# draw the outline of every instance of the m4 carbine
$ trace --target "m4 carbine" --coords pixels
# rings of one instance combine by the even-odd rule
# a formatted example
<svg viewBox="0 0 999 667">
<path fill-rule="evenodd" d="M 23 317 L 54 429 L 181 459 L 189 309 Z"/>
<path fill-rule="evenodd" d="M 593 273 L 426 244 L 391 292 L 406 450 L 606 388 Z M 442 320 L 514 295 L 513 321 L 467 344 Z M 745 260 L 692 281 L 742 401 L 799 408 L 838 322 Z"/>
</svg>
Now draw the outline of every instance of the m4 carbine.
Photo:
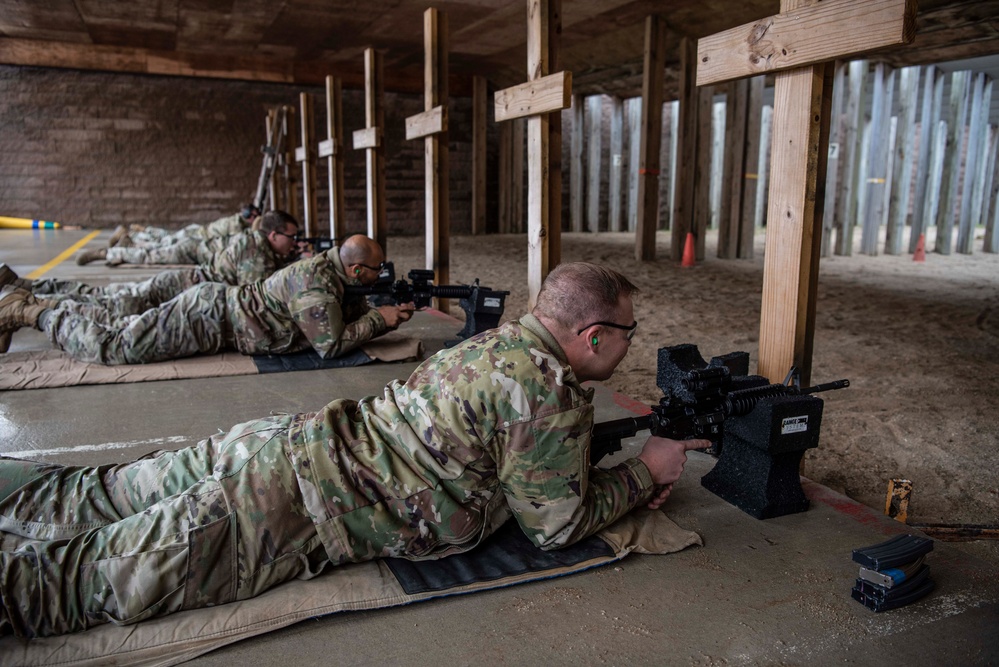
<svg viewBox="0 0 999 667">
<path fill-rule="evenodd" d="M 497 327 L 504 310 L 505 297 L 510 291 L 498 291 L 479 285 L 477 278 L 472 285 L 433 285 L 434 271 L 426 269 L 413 269 L 408 274 L 410 282 L 394 279 L 394 267 L 391 262 L 386 262 L 377 282 L 371 286 L 345 285 L 345 295 L 381 297 L 380 302 L 388 301 L 397 304 L 414 303 L 417 309 L 431 306 L 433 298 L 457 299 L 466 316 L 464 328 L 457 334 L 458 338 L 444 343 L 449 346 L 489 329 Z"/>
</svg>

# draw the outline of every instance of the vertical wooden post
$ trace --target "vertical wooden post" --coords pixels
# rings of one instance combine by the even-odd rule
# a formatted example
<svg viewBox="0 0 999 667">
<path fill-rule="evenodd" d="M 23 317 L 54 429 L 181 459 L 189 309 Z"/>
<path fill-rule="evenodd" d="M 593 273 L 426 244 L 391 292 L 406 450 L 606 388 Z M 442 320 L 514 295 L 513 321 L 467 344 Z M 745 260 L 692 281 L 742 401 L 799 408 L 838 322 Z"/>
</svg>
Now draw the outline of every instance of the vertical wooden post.
<svg viewBox="0 0 999 667">
<path fill-rule="evenodd" d="M 586 100 L 587 171 L 586 180 L 586 227 L 588 232 L 595 233 L 600 231 L 600 208 L 602 173 L 602 100 L 600 95 L 590 95 Z"/>
<path fill-rule="evenodd" d="M 583 231 L 584 203 L 584 162 L 583 158 L 586 133 L 585 124 L 585 98 L 581 95 L 575 93 L 572 97 L 572 136 L 570 149 L 571 153 L 570 176 L 570 224 L 572 232 L 579 232 Z"/>
<path fill-rule="evenodd" d="M 746 185 L 746 154 L 748 130 L 749 81 L 744 79 L 727 84 L 724 166 L 722 185 L 722 200 L 720 210 L 717 256 L 723 259 L 733 259 L 738 258 L 741 233 L 744 190 Z"/>
<path fill-rule="evenodd" d="M 383 106 L 384 92 L 383 57 L 371 47 L 364 50 L 365 89 L 365 128 L 353 132 L 353 149 L 366 151 L 367 235 L 379 243 L 387 254 L 386 200 L 385 195 L 385 162 L 383 141 L 384 123 L 384 110 Z"/>
<path fill-rule="evenodd" d="M 857 60 L 849 63 L 849 91 L 845 116 L 846 131 L 845 140 L 840 149 L 843 162 L 843 176 L 841 188 L 841 204 L 837 209 L 837 218 L 835 226 L 837 233 L 835 252 L 838 255 L 848 256 L 852 255 L 855 228 L 858 217 L 857 210 L 858 201 L 860 165 L 860 154 L 863 140 L 861 124 L 866 103 L 865 94 L 868 65 L 867 60 Z"/>
<path fill-rule="evenodd" d="M 279 184 L 279 173 L 284 155 L 277 151 L 273 156 L 274 165 L 270 172 L 267 188 L 267 210 L 284 209 L 281 197 L 282 193 Z M 283 107 L 278 109 L 269 109 L 267 115 L 266 128 L 267 146 L 277 146 L 276 135 L 284 130 L 283 116 Z"/>
<path fill-rule="evenodd" d="M 525 137 L 526 123 L 524 119 L 520 118 L 511 121 L 511 163 L 510 170 L 511 186 L 509 227 L 507 231 L 511 233 L 522 233 L 525 229 L 524 181 L 525 161 Z"/>
<path fill-rule="evenodd" d="M 642 101 L 640 97 L 627 99 L 625 103 L 628 128 L 628 151 L 626 169 L 628 193 L 627 197 L 626 224 L 627 231 L 634 231 L 636 224 L 638 204 L 639 159 L 641 140 L 641 111 Z"/>
<path fill-rule="evenodd" d="M 608 228 L 612 231 L 622 231 L 622 182 L 623 162 L 622 158 L 623 138 L 623 107 L 621 99 L 615 96 L 611 98 L 609 162 L 608 211 Z"/>
<path fill-rule="evenodd" d="M 675 118 L 675 106 L 672 102 L 663 103 L 660 158 L 659 200 L 657 230 L 668 229 L 672 210 L 672 188 L 675 166 L 674 158 L 675 152 L 674 128 Z"/>
<path fill-rule="evenodd" d="M 756 205 L 754 210 L 753 223 L 756 229 L 762 228 L 765 222 L 765 216 L 769 201 L 769 180 L 772 144 L 773 106 L 764 106 L 761 115 L 761 138 L 760 142 L 761 148 L 757 171 L 758 177 L 756 191 Z"/>
<path fill-rule="evenodd" d="M 967 149 L 962 187 L 957 244 L 957 251 L 963 254 L 971 254 L 974 235 L 974 226 L 978 220 L 972 220 L 971 213 L 974 196 L 973 188 L 980 170 L 979 161 L 981 153 L 981 147 L 985 139 L 983 125 L 987 127 L 987 103 L 983 100 L 985 85 L 985 73 L 977 73 L 974 77 L 971 96 L 971 111 L 969 119 Z M 986 117 L 983 123 L 983 107 L 985 111 Z"/>
<path fill-rule="evenodd" d="M 696 41 L 683 36 L 680 41 L 679 102 L 678 109 L 678 163 L 685 168 L 678 169 L 676 176 L 676 192 L 671 229 L 671 258 L 675 261 L 681 261 L 686 236 L 692 229 L 696 183 L 694 166 L 697 158 L 697 126 L 698 94 L 696 84 Z"/>
<path fill-rule="evenodd" d="M 944 163 L 942 178 L 942 193 L 936 218 L 937 235 L 934 251 L 948 256 L 951 252 L 957 194 L 963 148 L 964 130 L 967 113 L 967 99 L 970 92 L 971 74 L 968 70 L 951 74 L 951 86 L 950 109 L 946 147 L 947 156 Z"/>
<path fill-rule="evenodd" d="M 992 128 L 990 146 L 991 165 L 989 172 L 991 179 L 990 186 L 984 191 L 990 203 L 986 208 L 984 224 L 985 232 L 983 247 L 983 252 L 990 253 L 999 253 L 999 130 Z"/>
<path fill-rule="evenodd" d="M 698 86 L 696 112 L 697 119 L 696 128 L 696 147 L 694 164 L 694 194 L 691 229 L 694 239 L 695 257 L 697 261 L 702 261 L 705 257 L 706 234 L 711 222 L 711 179 L 713 143 L 712 136 L 714 86 Z"/>
<path fill-rule="evenodd" d="M 971 239 L 974 239 L 974 231 L 978 225 L 984 225 L 985 221 L 984 216 L 988 209 L 988 200 L 986 196 L 991 189 L 991 181 L 993 170 L 994 152 L 992 151 L 993 145 L 994 128 L 988 122 L 990 111 L 993 84 L 993 80 L 987 79 L 983 90 L 980 117 L 977 140 L 981 142 L 981 147 L 978 159 L 978 165 L 971 193 L 972 200 L 969 226 Z M 968 246 L 970 253 L 972 241 L 969 239 Z"/>
<path fill-rule="evenodd" d="M 920 140 L 913 217 L 908 252 L 914 253 L 919 237 L 925 233 L 926 222 L 935 220 L 935 215 L 929 215 L 926 205 L 928 189 L 939 187 L 939 183 L 930 181 L 930 159 L 935 142 L 934 133 L 940 120 L 944 78 L 940 71 L 934 66 L 928 66 L 925 71 L 920 118 Z"/>
<path fill-rule="evenodd" d="M 486 233 L 487 195 L 487 120 L 488 104 L 487 95 L 488 83 L 486 78 L 481 76 L 473 76 L 473 99 L 472 154 L 472 213 L 471 230 L 473 235 L 480 235 Z"/>
<path fill-rule="evenodd" d="M 300 219 L 299 204 L 299 180 L 294 174 L 292 166 L 295 162 L 297 151 L 297 138 L 292 129 L 295 125 L 295 108 L 290 106 L 284 106 L 284 112 L 283 131 L 287 141 L 287 150 L 283 157 L 282 169 L 284 177 L 285 192 L 283 198 L 286 207 L 284 210 L 298 220 Z"/>
<path fill-rule="evenodd" d="M 918 99 L 919 67 L 909 67 L 900 71 L 899 95 L 900 109 L 896 135 L 896 142 L 889 210 L 890 219 L 887 230 L 885 250 L 887 254 L 902 254 L 902 241 L 908 216 L 913 169 L 913 159 L 915 135 L 915 115 Z"/>
<path fill-rule="evenodd" d="M 842 164 L 840 158 L 846 131 L 843 113 L 844 91 L 846 80 L 847 65 L 837 60 L 835 67 L 832 102 L 829 153 L 827 160 L 826 196 L 823 214 L 823 233 L 821 253 L 822 258 L 829 256 L 833 239 L 836 211 L 838 204 Z"/>
<path fill-rule="evenodd" d="M 512 123 L 502 123 L 499 129 L 498 182 L 498 233 L 503 234 L 509 233 L 511 216 L 512 184 L 511 172 L 512 168 Z"/>
<path fill-rule="evenodd" d="M 636 216 L 636 241 L 635 256 L 637 260 L 644 261 L 654 260 L 658 211 L 658 186 L 665 59 L 666 41 L 666 24 L 659 16 L 651 15 L 646 18 L 643 73 L 641 135 L 638 187 L 638 208 Z"/>
<path fill-rule="evenodd" d="M 345 216 L 343 128 L 342 115 L 342 85 L 340 79 L 332 76 L 327 76 L 325 81 L 326 87 L 326 119 L 327 139 L 320 143 L 318 149 L 318 157 L 327 159 L 327 175 L 329 198 L 329 235 L 339 243 L 346 234 Z"/>
<path fill-rule="evenodd" d="M 887 176 L 887 140 L 888 142 L 886 103 L 890 105 L 890 96 L 888 92 L 888 80 L 893 74 L 884 63 L 878 62 L 875 67 L 867 161 L 868 168 L 865 189 L 866 196 L 861 239 L 861 253 L 871 255 L 877 255 L 880 229 L 884 211 Z"/>
<path fill-rule="evenodd" d="M 296 150 L 296 160 L 301 166 L 301 177 L 303 201 L 303 230 L 308 237 L 316 236 L 317 232 L 316 159 L 316 154 L 314 148 L 315 128 L 312 96 L 303 91 L 300 95 L 301 131 L 301 145 Z"/>
</svg>

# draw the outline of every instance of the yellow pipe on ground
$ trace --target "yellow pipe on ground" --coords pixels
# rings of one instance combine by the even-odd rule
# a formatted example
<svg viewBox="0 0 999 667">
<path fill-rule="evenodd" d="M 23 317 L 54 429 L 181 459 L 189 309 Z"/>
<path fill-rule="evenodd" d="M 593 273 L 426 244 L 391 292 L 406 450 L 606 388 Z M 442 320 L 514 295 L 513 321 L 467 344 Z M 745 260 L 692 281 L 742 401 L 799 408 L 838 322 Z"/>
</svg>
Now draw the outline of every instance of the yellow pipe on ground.
<svg viewBox="0 0 999 667">
<path fill-rule="evenodd" d="M 12 217 L 0 216 L 0 228 L 25 229 L 57 229 L 61 228 L 61 224 L 57 222 Z"/>
</svg>

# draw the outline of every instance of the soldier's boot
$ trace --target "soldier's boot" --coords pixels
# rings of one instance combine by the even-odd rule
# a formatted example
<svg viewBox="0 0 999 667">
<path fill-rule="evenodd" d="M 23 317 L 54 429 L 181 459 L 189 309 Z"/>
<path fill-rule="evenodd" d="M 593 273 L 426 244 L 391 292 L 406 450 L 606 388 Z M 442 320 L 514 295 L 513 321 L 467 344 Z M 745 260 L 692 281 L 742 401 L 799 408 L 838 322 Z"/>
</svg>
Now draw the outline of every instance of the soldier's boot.
<svg viewBox="0 0 999 667">
<path fill-rule="evenodd" d="M 82 251 L 77 255 L 76 262 L 78 265 L 82 266 L 94 261 L 102 260 L 106 260 L 107 254 L 107 248 L 99 248 L 95 249 Z"/>
<path fill-rule="evenodd" d="M 0 288 L 0 353 L 5 353 L 9 348 L 13 332 L 23 327 L 35 327 L 41 314 L 47 309 L 54 307 L 54 303 L 47 300 L 37 300 L 29 291 L 10 285 Z"/>
<path fill-rule="evenodd" d="M 115 247 L 121 242 L 122 238 L 127 236 L 129 230 L 123 225 L 118 225 L 115 229 L 108 241 L 108 247 Z"/>
<path fill-rule="evenodd" d="M 13 285 L 30 291 L 33 280 L 20 278 L 16 272 L 4 263 L 0 263 L 0 287 L 8 285 Z"/>
<path fill-rule="evenodd" d="M 116 247 L 127 248 L 132 247 L 135 245 L 129 234 L 125 234 L 118 242 Z"/>
<path fill-rule="evenodd" d="M 147 226 L 139 224 L 133 223 L 129 225 L 129 231 L 133 233 L 137 233 L 145 231 L 146 227 Z"/>
</svg>

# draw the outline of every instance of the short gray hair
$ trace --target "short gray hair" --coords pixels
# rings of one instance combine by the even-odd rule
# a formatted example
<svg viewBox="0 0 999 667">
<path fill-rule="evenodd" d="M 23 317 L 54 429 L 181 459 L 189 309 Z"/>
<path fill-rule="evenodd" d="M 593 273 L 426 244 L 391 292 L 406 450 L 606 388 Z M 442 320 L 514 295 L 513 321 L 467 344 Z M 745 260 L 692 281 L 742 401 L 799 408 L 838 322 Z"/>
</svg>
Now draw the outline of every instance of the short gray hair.
<svg viewBox="0 0 999 667">
<path fill-rule="evenodd" d="M 536 304 L 532 312 L 535 316 L 544 317 L 557 323 L 567 332 L 592 322 L 613 319 L 620 298 L 637 292 L 638 288 L 626 277 L 613 269 L 586 262 L 572 262 L 558 265 L 547 277 L 538 295 Z"/>
</svg>

